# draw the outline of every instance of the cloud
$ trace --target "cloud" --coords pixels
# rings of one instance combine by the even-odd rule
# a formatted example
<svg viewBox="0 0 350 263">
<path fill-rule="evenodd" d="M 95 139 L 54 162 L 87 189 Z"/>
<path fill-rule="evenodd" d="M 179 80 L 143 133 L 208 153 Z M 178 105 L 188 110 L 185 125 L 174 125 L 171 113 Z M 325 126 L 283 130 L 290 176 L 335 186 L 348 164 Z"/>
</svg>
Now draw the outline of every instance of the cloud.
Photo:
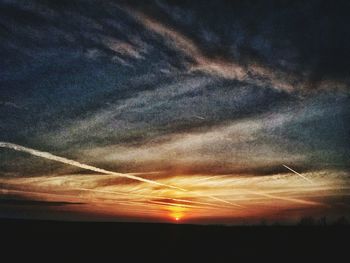
<svg viewBox="0 0 350 263">
<path fill-rule="evenodd" d="M 286 161 L 293 162 L 302 161 L 305 157 L 303 153 L 289 153 L 281 147 L 276 147 L 267 140 L 260 140 L 261 134 L 272 138 L 275 136 L 270 132 L 278 127 L 283 126 L 291 120 L 291 115 L 275 115 L 272 119 L 271 116 L 265 117 L 247 119 L 212 128 L 208 130 L 188 133 L 177 133 L 163 136 L 140 145 L 134 146 L 117 146 L 98 147 L 86 150 L 82 152 L 83 159 L 92 159 L 97 162 L 114 163 L 131 167 L 149 169 L 172 170 L 186 172 L 192 171 L 213 172 L 217 169 L 222 172 L 231 172 L 254 168 L 258 169 L 262 166 L 274 166 Z M 283 143 L 288 143 L 286 138 Z"/>
<path fill-rule="evenodd" d="M 162 37 L 166 44 L 184 54 L 189 61 L 188 70 L 198 70 L 219 77 L 244 81 L 252 81 L 256 84 L 263 85 L 269 85 L 274 88 L 292 92 L 310 93 L 314 90 L 326 89 L 332 89 L 336 86 L 343 86 L 347 91 L 349 79 L 345 77 L 341 78 L 334 77 L 330 70 L 324 64 L 326 60 L 338 61 L 344 64 L 344 57 L 339 56 L 336 48 L 331 47 L 335 57 L 330 59 L 318 54 L 322 49 L 322 45 L 327 46 L 333 45 L 332 39 L 326 43 L 324 39 L 319 39 L 315 32 L 314 23 L 310 23 L 301 31 L 284 20 L 296 20 L 295 13 L 300 12 L 300 8 L 283 6 L 279 7 L 287 17 L 281 21 L 281 27 L 285 28 L 285 32 L 281 33 L 274 20 L 282 20 L 266 6 L 254 7 L 249 10 L 239 4 L 229 4 L 222 2 L 214 6 L 208 5 L 198 6 L 187 3 L 179 4 L 157 3 L 158 7 L 135 6 L 130 4 L 121 8 L 138 21 L 148 30 Z M 305 55 L 305 46 L 310 45 L 304 41 L 298 41 L 306 33 L 316 41 L 320 41 L 320 47 Z M 314 14 L 309 14 L 323 25 L 329 22 Z M 240 20 L 234 19 L 235 15 L 242 16 L 237 10 L 248 13 L 248 17 L 240 17 Z M 249 12 L 257 15 L 255 23 L 249 22 Z M 216 44 L 211 43 L 213 37 L 206 37 L 209 33 L 216 34 Z M 329 87 L 321 84 L 324 80 L 335 83 Z M 160 13 L 164 11 L 168 13 L 168 19 Z M 342 53 L 347 46 L 343 44 L 347 39 L 342 42 Z M 315 60 L 320 60 L 320 66 L 315 66 Z M 288 40 L 285 34 L 291 34 L 292 38 Z M 223 18 L 216 19 L 215 12 Z M 230 16 L 227 15 L 226 11 L 234 13 Z M 325 72 L 322 76 L 319 71 Z M 207 32 L 204 36 L 202 32 Z M 303 60 L 303 56 L 308 58 Z M 285 38 L 281 39 L 282 34 Z"/>
<path fill-rule="evenodd" d="M 52 206 L 56 207 L 57 206 L 77 205 L 81 205 L 85 203 L 69 202 L 49 201 L 29 200 L 18 199 L 8 198 L 4 199 L 3 195 L 2 197 L 1 195 L 0 202 L 0 206 L 37 206 L 41 207 Z"/>
<path fill-rule="evenodd" d="M 295 106 L 293 101 L 289 104 L 262 113 L 221 122 L 214 121 L 210 126 L 205 126 L 184 130 L 174 130 L 161 134 L 155 134 L 140 141 L 118 142 L 103 146 L 80 148 L 77 154 L 84 160 L 93 160 L 97 163 L 117 166 L 127 171 L 138 170 L 156 170 L 167 171 L 171 174 L 178 172 L 187 173 L 237 173 L 252 172 L 258 174 L 281 171 L 282 164 L 288 164 L 300 166 L 309 169 L 322 169 L 322 164 L 338 165 L 342 162 L 346 147 L 345 136 L 347 129 L 344 125 L 342 108 L 344 102 L 339 101 L 335 106 L 332 101 L 321 97 L 316 100 L 312 99 L 303 102 L 302 108 L 298 102 Z M 209 116 L 195 121 L 207 121 L 206 118 L 212 118 Z M 336 131 L 330 127 L 339 127 Z"/>
<path fill-rule="evenodd" d="M 204 181 L 202 175 L 183 175 L 179 174 L 172 177 L 157 179 L 164 184 L 172 184 L 176 183 L 190 190 L 185 192 L 169 188 L 155 188 L 146 183 L 130 183 L 122 182 L 111 184 L 105 184 L 109 180 L 113 180 L 113 176 L 97 174 L 85 175 L 80 174 L 56 176 L 45 176 L 34 178 L 0 178 L 0 184 L 6 189 L 7 195 L 14 194 L 26 200 L 44 200 L 48 202 L 61 202 L 84 203 L 84 206 L 75 206 L 72 215 L 84 211 L 95 216 L 99 214 L 132 216 L 136 218 L 142 218 L 149 217 L 164 221 L 173 221 L 175 216 L 181 216 L 183 221 L 192 220 L 200 220 L 209 217 L 214 220 L 224 217 L 233 220 L 243 217 L 247 220 L 264 217 L 275 219 L 274 213 L 286 211 L 293 209 L 300 209 L 302 215 L 315 209 L 326 211 L 338 209 L 336 204 L 349 189 L 345 173 L 329 170 L 324 171 L 303 173 L 307 177 L 312 179 L 314 184 L 310 185 L 294 173 L 278 174 L 263 176 L 246 175 L 242 176 L 216 176 Z M 238 207 L 233 207 L 229 205 L 209 198 L 210 195 L 241 205 Z M 46 202 L 38 205 L 46 206 Z M 332 173 L 332 177 L 325 176 Z"/>
<path fill-rule="evenodd" d="M 194 70 L 198 69 L 212 74 L 216 74 L 223 77 L 236 79 L 243 80 L 246 74 L 243 68 L 237 64 L 230 62 L 225 61 L 221 59 L 212 59 L 206 56 L 194 42 L 189 38 L 172 28 L 166 26 L 138 11 L 125 8 L 126 11 L 142 23 L 147 29 L 152 31 L 162 36 L 167 39 L 169 45 L 173 45 L 182 52 L 192 59 L 195 63 L 193 67 L 189 70 Z"/>
<path fill-rule="evenodd" d="M 47 159 L 78 167 L 87 170 L 89 170 L 105 174 L 109 174 L 130 179 L 144 182 L 161 186 L 173 188 L 180 190 L 184 190 L 182 189 L 174 186 L 168 185 L 164 185 L 157 182 L 133 175 L 125 174 L 109 171 L 88 165 L 72 160 L 62 157 L 54 155 L 50 153 L 44 152 L 29 148 L 14 144 L 6 142 L 0 142 L 0 147 L 2 148 L 6 148 L 21 152 L 29 153 L 29 154 Z"/>
<path fill-rule="evenodd" d="M 233 79 L 242 81 L 247 80 L 252 77 L 255 78 L 264 78 L 266 83 L 270 84 L 272 87 L 288 91 L 293 91 L 296 87 L 276 76 L 273 70 L 258 64 L 253 64 L 248 66 L 244 66 L 227 59 L 224 59 L 220 57 L 211 57 L 205 54 L 205 52 L 191 39 L 175 29 L 163 24 L 160 22 L 134 9 L 124 7 L 127 13 L 133 16 L 144 25 L 147 29 L 160 35 L 167 41 L 168 45 L 174 47 L 182 52 L 195 63 L 189 67 L 189 71 L 202 71 L 210 74 L 228 79 Z M 258 81 L 257 83 L 262 83 Z"/>
<path fill-rule="evenodd" d="M 131 57 L 135 59 L 141 59 L 144 57 L 140 54 L 142 53 L 134 46 L 128 43 L 109 37 L 106 37 L 104 41 L 104 42 L 108 47 L 109 48 L 115 52 L 122 55 Z"/>
<path fill-rule="evenodd" d="M 157 1 L 151 4 L 139 1 L 87 1 L 82 4 L 34 0 L 29 2 L 17 1 L 2 1 L 0 11 L 1 58 L 0 67 L 0 140 L 56 153 L 69 159 L 45 154 L 64 163 L 57 163 L 7 150 L 0 152 L 1 187 L 14 191 L 25 191 L 26 200 L 87 203 L 79 209 L 120 215 L 124 213 L 142 217 L 186 214 L 190 217 L 229 217 L 263 214 L 275 215 L 284 209 L 325 209 L 335 199 L 339 200 L 348 194 L 346 174 L 349 154 L 349 79 L 348 75 L 349 61 L 349 17 L 342 1 L 332 6 L 325 6 L 323 1 L 276 3 L 272 1 L 256 4 L 239 1 L 223 1 L 201 4 L 190 1 Z M 153 183 L 130 180 L 130 176 L 188 188 L 193 192 L 178 191 Z M 311 186 L 300 177 L 288 171 L 282 163 L 317 183 Z M 229 209 L 215 198 L 223 199 L 242 206 Z M 105 172 L 119 171 L 122 177 L 111 174 L 90 174 L 101 170 Z M 79 175 L 84 167 L 90 169 Z"/>
<path fill-rule="evenodd" d="M 16 103 L 6 101 L 8 102 L 6 102 L 0 101 L 0 107 L 2 104 L 2 106 L 15 108 L 16 109 L 23 109 L 25 108 L 16 104 Z"/>
<path fill-rule="evenodd" d="M 126 85 L 126 98 L 114 101 L 106 105 L 97 111 L 91 111 L 86 118 L 65 122 L 62 129 L 43 135 L 43 139 L 47 139 L 49 143 L 71 144 L 83 140 L 89 139 L 89 136 L 94 136 L 89 140 L 104 138 L 108 137 L 115 140 L 120 136 L 125 137 L 130 132 L 132 136 L 132 131 L 135 130 L 135 135 L 139 134 L 141 136 L 145 133 L 145 129 L 152 129 L 161 128 L 178 115 L 182 115 L 179 111 L 184 105 L 177 104 L 176 99 L 183 97 L 184 103 L 187 94 L 199 92 L 212 81 L 206 77 L 184 77 L 169 83 L 155 83 L 153 79 L 149 80 L 147 75 L 145 79 L 141 78 L 138 84 L 131 82 Z M 140 85 L 142 90 L 136 91 L 136 85 Z M 134 89 L 129 90 L 129 85 L 134 85 Z M 86 134 L 87 130 L 94 131 L 93 133 Z M 145 90 L 145 82 L 147 85 Z M 171 106 L 176 108 L 168 108 Z M 149 127 L 152 123 L 153 127 Z M 162 106 L 166 107 L 163 110 Z"/>
</svg>

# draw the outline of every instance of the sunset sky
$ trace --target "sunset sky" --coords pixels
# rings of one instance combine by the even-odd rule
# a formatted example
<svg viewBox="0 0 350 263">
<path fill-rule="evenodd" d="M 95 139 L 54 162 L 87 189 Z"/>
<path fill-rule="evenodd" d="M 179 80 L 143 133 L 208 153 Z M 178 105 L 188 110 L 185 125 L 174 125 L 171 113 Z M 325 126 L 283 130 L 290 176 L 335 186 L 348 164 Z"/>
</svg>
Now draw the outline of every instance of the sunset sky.
<svg viewBox="0 0 350 263">
<path fill-rule="evenodd" d="M 350 32 L 349 1 L 162 1 L 32 0 L 0 0 L 0 217 L 70 220 L 106 220 L 148 222 L 221 223 L 234 224 L 255 223 L 263 220 L 293 223 L 306 216 L 334 218 L 340 216 L 350 216 Z"/>
</svg>

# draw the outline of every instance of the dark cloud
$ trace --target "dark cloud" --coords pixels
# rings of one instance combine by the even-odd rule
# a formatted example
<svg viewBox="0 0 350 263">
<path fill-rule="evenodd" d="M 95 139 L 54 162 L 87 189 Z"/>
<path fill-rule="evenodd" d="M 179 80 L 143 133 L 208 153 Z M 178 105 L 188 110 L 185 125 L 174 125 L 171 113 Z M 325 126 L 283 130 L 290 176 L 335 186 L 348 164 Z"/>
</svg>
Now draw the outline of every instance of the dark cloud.
<svg viewBox="0 0 350 263">
<path fill-rule="evenodd" d="M 328 1 L 310 1 L 306 3 L 299 1 L 292 2 L 280 1 L 244 1 L 218 1 L 211 3 L 172 1 L 157 1 L 156 5 L 145 3 L 141 6 L 138 1 L 133 1 L 130 5 L 155 18 L 161 23 L 181 33 L 188 38 L 207 56 L 213 59 L 219 58 L 238 62 L 243 66 L 248 67 L 252 64 L 257 64 L 264 68 L 270 69 L 274 74 L 281 72 L 283 79 L 292 75 L 291 81 L 305 82 L 306 88 L 313 89 L 319 87 L 319 82 L 325 79 L 333 79 L 349 82 L 346 71 L 349 66 L 349 30 L 345 25 L 349 23 L 349 19 L 345 10 L 349 10 L 349 2 L 341 1 L 334 4 Z"/>
<path fill-rule="evenodd" d="M 16 196 L 11 196 L 4 195 L 2 194 L 0 198 L 0 206 L 37 206 L 42 207 L 49 206 L 58 206 L 77 205 L 81 205 L 85 203 L 68 202 L 58 201 L 50 201 L 34 200 L 30 200 Z"/>
<path fill-rule="evenodd" d="M 195 1 L 11 1 L 2 0 L 0 12 L 0 86 L 0 136 L 2 140 L 50 151 L 75 159 L 83 159 L 115 169 L 136 170 L 146 168 L 177 169 L 177 164 L 190 173 L 208 171 L 213 173 L 251 171 L 260 174 L 277 168 L 281 159 L 289 159 L 301 167 L 327 163 L 338 167 L 344 165 L 349 155 L 349 111 L 348 70 L 350 66 L 348 1 L 340 1 L 335 4 L 328 1 L 259 1 L 217 1 L 210 3 Z M 28 174 L 59 172 L 64 167 L 5 151 L 0 154 L 2 173 L 10 173 L 20 168 Z M 197 139 L 194 149 L 187 149 L 181 140 L 188 135 Z M 131 159 L 111 155 L 117 149 L 126 150 Z M 159 153 L 170 155 L 169 145 L 175 149 L 171 160 L 164 161 Z M 240 137 L 239 141 L 227 142 L 220 136 Z M 232 167 L 232 162 L 240 162 L 244 159 L 248 160 L 242 164 Z M 154 156 L 155 160 L 148 160 L 144 155 Z M 246 127 L 247 120 L 259 125 L 250 124 Z M 139 161 L 132 159 L 141 154 Z M 210 135 L 218 136 L 212 141 Z"/>
</svg>

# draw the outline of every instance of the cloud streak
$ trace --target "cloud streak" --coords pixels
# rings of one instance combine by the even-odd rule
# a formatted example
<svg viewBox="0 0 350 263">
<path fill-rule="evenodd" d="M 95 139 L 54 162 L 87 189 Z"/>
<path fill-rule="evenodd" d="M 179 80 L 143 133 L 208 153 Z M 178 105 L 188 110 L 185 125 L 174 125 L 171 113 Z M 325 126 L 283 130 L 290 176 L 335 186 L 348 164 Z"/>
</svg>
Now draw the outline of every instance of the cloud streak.
<svg viewBox="0 0 350 263">
<path fill-rule="evenodd" d="M 147 29 L 160 35 L 168 41 L 169 45 L 173 46 L 182 52 L 193 61 L 196 63 L 190 67 L 190 71 L 199 70 L 214 75 L 228 79 L 233 79 L 242 81 L 249 79 L 249 75 L 253 76 L 262 77 L 266 79 L 276 88 L 288 91 L 293 91 L 294 87 L 288 83 L 279 79 L 272 71 L 266 67 L 256 64 L 245 66 L 239 64 L 232 61 L 221 58 L 214 58 L 207 56 L 195 42 L 180 32 L 173 28 L 167 26 L 141 12 L 127 7 L 123 7 L 124 10 L 143 24 Z M 263 83 L 259 82 L 257 83 L 261 84 Z"/>
<path fill-rule="evenodd" d="M 211 73 L 216 74 L 223 77 L 228 78 L 232 78 L 242 80 L 245 78 L 246 74 L 245 70 L 240 66 L 232 62 L 228 62 L 221 59 L 214 59 L 207 57 L 193 41 L 189 38 L 174 29 L 168 27 L 160 23 L 154 19 L 140 12 L 130 8 L 123 7 L 124 10 L 139 21 L 148 29 L 156 33 L 169 40 L 169 44 L 170 43 L 180 50 L 194 61 L 196 65 L 191 69 L 194 70 L 198 69 Z"/>
<path fill-rule="evenodd" d="M 266 214 L 275 216 L 289 209 L 299 209 L 337 210 L 336 202 L 348 203 L 349 187 L 349 120 L 349 31 L 348 1 L 340 1 L 335 5 L 325 5 L 325 1 L 275 3 L 269 0 L 256 4 L 249 1 L 234 1 L 218 0 L 213 3 L 198 3 L 194 1 L 155 1 L 151 3 L 136 0 L 100 1 L 91 0 L 57 4 L 50 1 L 33 0 L 29 1 L 1 1 L 0 6 L 0 139 L 0 148 L 11 149 L 55 161 L 49 163 L 41 158 L 34 162 L 32 157 L 7 150 L 0 151 L 0 187 L 13 191 L 22 189 L 30 200 L 81 202 L 73 196 L 81 196 L 85 204 L 77 208 L 110 214 L 131 214 L 140 218 L 163 215 L 215 218 L 246 218 Z M 36 150 L 53 148 L 58 155 Z M 34 150 L 20 145 L 35 145 Z"/>
<path fill-rule="evenodd" d="M 40 151 L 15 144 L 6 142 L 0 142 L 0 147 L 5 148 L 11 149 L 17 151 L 28 153 L 32 155 L 40 157 L 62 163 L 70 165 L 81 168 L 87 170 L 98 172 L 103 174 L 107 174 L 130 179 L 155 185 L 162 186 L 179 190 L 186 191 L 185 189 L 176 186 L 159 183 L 155 181 L 146 179 L 136 176 L 128 174 L 118 173 L 99 168 L 85 164 L 72 160 L 62 157 L 57 156 L 50 153 Z"/>
<path fill-rule="evenodd" d="M 311 180 L 299 173 L 294 170 L 286 165 L 283 164 L 284 167 L 296 174 L 302 178 L 310 183 L 313 183 Z"/>
<path fill-rule="evenodd" d="M 164 184 L 173 185 L 175 181 L 190 191 L 184 192 L 169 188 L 156 189 L 144 181 L 139 184 L 117 183 L 105 183 L 113 178 L 113 175 L 97 174 L 83 175 L 79 174 L 55 176 L 4 178 L 0 178 L 0 183 L 6 191 L 7 195 L 11 193 L 22 194 L 24 199 L 52 201 L 63 200 L 67 202 L 84 202 L 85 205 L 76 207 L 76 212 L 86 209 L 92 213 L 105 213 L 111 215 L 117 214 L 132 215 L 136 217 L 142 217 L 146 214 L 165 221 L 174 220 L 174 216 L 180 216 L 183 221 L 208 217 L 213 219 L 223 217 L 227 217 L 233 220 L 242 217 L 248 220 L 255 218 L 269 218 L 274 213 L 281 213 L 289 209 L 299 209 L 302 214 L 319 209 L 326 211 L 339 209 L 337 201 L 349 194 L 350 187 L 346 179 L 346 174 L 330 170 L 319 172 L 311 172 L 304 174 L 315 182 L 311 185 L 306 183 L 297 176 L 291 176 L 291 174 L 277 174 L 266 176 L 245 175 L 241 176 L 235 175 L 217 176 L 206 181 L 200 180 L 204 175 L 175 175 L 171 177 L 158 179 Z M 210 196 L 216 196 L 238 204 L 242 207 L 233 210 L 231 205 L 209 203 Z M 332 174 L 331 178 L 324 175 Z"/>
<path fill-rule="evenodd" d="M 180 187 L 168 184 L 160 183 L 156 181 L 147 179 L 133 175 L 129 174 L 118 173 L 99 168 L 72 160 L 62 157 L 54 155 L 50 153 L 40 151 L 25 147 L 16 144 L 5 142 L 0 142 L 0 147 L 5 148 L 11 149 L 17 151 L 28 153 L 32 155 L 40 157 L 62 163 L 70 165 L 81 168 L 87 170 L 98 172 L 104 174 L 112 175 L 125 178 L 142 182 L 149 184 L 170 188 L 185 192 L 189 191 Z M 235 204 L 225 200 L 215 197 L 216 196 L 206 195 L 211 199 L 231 205 L 240 207 L 240 205 Z"/>
</svg>

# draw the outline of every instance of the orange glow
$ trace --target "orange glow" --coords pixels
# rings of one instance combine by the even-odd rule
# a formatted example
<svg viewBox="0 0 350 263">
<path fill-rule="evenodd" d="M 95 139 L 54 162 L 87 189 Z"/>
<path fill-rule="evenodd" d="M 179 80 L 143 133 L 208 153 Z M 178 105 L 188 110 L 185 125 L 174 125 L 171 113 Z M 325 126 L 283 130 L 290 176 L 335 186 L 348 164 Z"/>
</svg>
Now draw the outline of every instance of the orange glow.
<svg viewBox="0 0 350 263">
<path fill-rule="evenodd" d="M 313 181 L 312 185 L 293 173 L 271 175 L 262 177 L 258 176 L 221 175 L 217 176 L 197 175 L 176 175 L 169 177 L 156 179 L 163 184 L 180 186 L 189 190 L 185 192 L 160 186 L 156 188 L 145 182 L 125 183 L 121 180 L 117 181 L 113 175 L 91 174 L 83 174 L 31 177 L 0 177 L 0 185 L 8 186 L 0 189 L 0 195 L 15 195 L 30 200 L 35 200 L 51 202 L 66 202 L 65 207 L 59 207 L 59 212 L 73 214 L 73 212 L 85 213 L 100 216 L 110 215 L 114 217 L 125 216 L 132 218 L 152 218 L 170 223 L 185 223 L 198 221 L 208 222 L 219 219 L 236 220 L 243 218 L 247 220 L 257 220 L 263 217 L 268 219 L 275 220 L 275 214 L 286 209 L 293 211 L 300 210 L 300 215 L 309 214 L 309 211 L 323 211 L 328 208 L 328 197 L 340 197 L 349 193 L 350 185 L 344 185 L 344 178 L 346 174 L 330 170 L 326 171 L 306 173 L 302 174 Z M 227 204 L 217 201 L 209 196 L 241 205 L 241 207 Z M 105 185 L 104 181 L 112 181 L 117 183 Z M 326 174 L 335 174 L 332 178 L 324 176 Z"/>
<path fill-rule="evenodd" d="M 179 213 L 175 213 L 170 216 L 176 221 L 180 221 L 183 216 L 183 214 Z"/>
<path fill-rule="evenodd" d="M 173 220 L 177 221 L 180 221 L 183 217 L 184 216 L 184 212 L 188 210 L 188 208 L 187 207 L 175 206 L 172 205 L 168 207 L 168 211 L 169 209 L 171 213 L 170 212 L 170 216 Z"/>
<path fill-rule="evenodd" d="M 173 215 L 173 219 L 177 222 L 181 221 L 182 215 Z"/>
</svg>

